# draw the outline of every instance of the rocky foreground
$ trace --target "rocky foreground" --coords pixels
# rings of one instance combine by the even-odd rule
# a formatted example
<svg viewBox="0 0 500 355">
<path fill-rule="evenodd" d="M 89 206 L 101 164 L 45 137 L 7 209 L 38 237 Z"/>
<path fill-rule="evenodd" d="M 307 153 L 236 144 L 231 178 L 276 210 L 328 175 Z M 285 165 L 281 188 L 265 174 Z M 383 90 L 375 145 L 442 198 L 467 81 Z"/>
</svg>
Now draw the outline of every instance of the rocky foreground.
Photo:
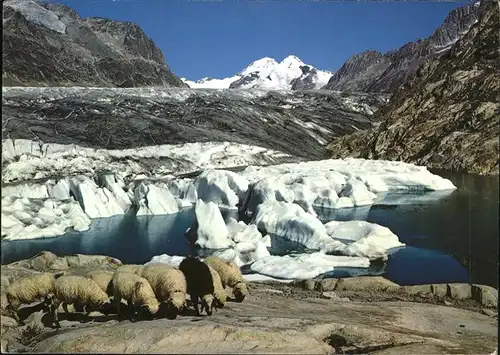
<svg viewBox="0 0 500 355">
<path fill-rule="evenodd" d="M 118 321 L 114 315 L 106 317 L 96 312 L 86 319 L 80 314 L 60 315 L 62 328 L 58 330 L 50 329 L 48 316 L 36 310 L 36 305 L 23 308 L 20 315 L 26 325 L 18 325 L 5 311 L 5 288 L 14 278 L 41 271 L 67 271 L 78 275 L 93 268 L 112 269 L 121 264 L 119 260 L 103 256 L 78 255 L 51 259 L 42 254 L 35 258 L 3 266 L 1 271 L 2 291 L 1 352 L 43 352 L 192 353 L 305 353 L 309 354 L 356 353 L 375 353 L 385 354 L 458 353 L 491 354 L 497 349 L 497 290 L 486 286 L 461 284 L 401 287 L 381 277 L 362 277 L 345 279 L 308 280 L 290 284 L 276 283 L 249 283 L 251 295 L 242 303 L 229 303 L 211 317 L 197 317 L 189 314 L 181 315 L 175 320 L 159 319 L 133 323 L 128 320 Z"/>
</svg>

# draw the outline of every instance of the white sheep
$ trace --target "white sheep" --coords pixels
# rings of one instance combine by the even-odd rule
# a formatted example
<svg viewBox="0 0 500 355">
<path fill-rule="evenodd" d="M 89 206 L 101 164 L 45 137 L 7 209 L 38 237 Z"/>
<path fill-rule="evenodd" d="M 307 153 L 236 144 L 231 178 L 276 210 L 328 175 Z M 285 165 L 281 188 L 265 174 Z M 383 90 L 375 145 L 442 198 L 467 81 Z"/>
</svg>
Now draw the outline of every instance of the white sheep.
<svg viewBox="0 0 500 355">
<path fill-rule="evenodd" d="M 91 271 L 86 273 L 85 276 L 86 277 L 94 281 L 98 284 L 100 288 L 108 294 L 108 296 L 112 296 L 113 295 L 112 284 L 111 280 L 112 280 L 114 274 L 112 271 L 102 270 L 93 270 Z"/>
<path fill-rule="evenodd" d="M 120 266 L 114 271 L 119 272 L 126 272 L 135 274 L 140 275 L 144 266 L 145 265 L 131 264 L 128 264 Z"/>
<path fill-rule="evenodd" d="M 227 294 L 224 287 L 223 287 L 220 276 L 216 270 L 209 265 L 207 264 L 208 268 L 209 268 L 212 279 L 214 289 L 213 294 L 215 301 L 214 306 L 215 304 L 215 309 L 219 308 L 223 308 L 227 300 Z"/>
<path fill-rule="evenodd" d="M 186 297 L 187 287 L 186 280 L 183 273 L 177 268 L 161 263 L 150 263 L 152 264 L 145 265 L 140 276 L 146 279 L 150 283 L 157 298 L 161 302 L 165 301 L 168 308 L 168 315 L 174 318 L 176 317 L 178 313 L 184 309 L 186 305 Z"/>
<path fill-rule="evenodd" d="M 49 306 L 50 302 L 50 296 L 54 289 L 56 278 L 62 275 L 62 273 L 55 275 L 51 273 L 41 273 L 30 276 L 24 277 L 11 283 L 7 288 L 6 292 L 6 296 L 8 303 L 7 309 L 11 311 L 15 319 L 19 322 L 19 317 L 17 312 L 21 304 L 29 304 L 43 299 Z"/>
<path fill-rule="evenodd" d="M 204 259 L 204 261 L 208 265 L 217 271 L 220 276 L 223 287 L 229 286 L 232 290 L 236 301 L 241 303 L 248 294 L 248 289 L 246 283 L 243 278 L 240 268 L 235 264 L 218 257 L 214 256 L 210 256 Z"/>
<path fill-rule="evenodd" d="M 57 311 L 59 304 L 62 303 L 63 310 L 69 314 L 67 306 L 69 304 L 78 304 L 83 306 L 84 313 L 87 313 L 87 306 L 94 307 L 101 307 L 109 303 L 109 297 L 95 281 L 81 276 L 67 275 L 69 276 L 62 276 L 55 280 L 54 287 L 54 299 L 52 302 L 52 307 L 53 319 L 58 328 L 59 326 Z"/>
<path fill-rule="evenodd" d="M 121 299 L 125 299 L 128 305 L 132 307 L 134 319 L 139 312 L 139 308 L 144 307 L 153 315 L 157 313 L 160 305 L 150 284 L 146 279 L 138 275 L 126 272 L 115 272 L 112 279 L 114 303 L 116 304 L 118 315 L 120 318 Z"/>
</svg>

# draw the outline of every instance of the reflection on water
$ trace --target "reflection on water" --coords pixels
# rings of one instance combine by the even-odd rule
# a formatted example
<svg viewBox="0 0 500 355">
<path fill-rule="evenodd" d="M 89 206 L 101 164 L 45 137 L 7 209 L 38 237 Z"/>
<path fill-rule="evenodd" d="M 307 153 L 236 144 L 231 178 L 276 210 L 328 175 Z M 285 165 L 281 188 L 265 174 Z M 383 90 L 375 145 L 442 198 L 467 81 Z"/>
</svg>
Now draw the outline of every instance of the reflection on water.
<svg viewBox="0 0 500 355">
<path fill-rule="evenodd" d="M 162 216 L 118 216 L 93 220 L 91 227 L 87 232 L 71 232 L 61 237 L 41 239 L 2 242 L 2 264 L 31 257 L 44 250 L 50 251 L 57 255 L 69 255 L 77 253 L 84 254 L 97 254 L 115 257 L 126 263 L 146 263 L 155 255 L 166 253 L 173 255 L 189 255 L 189 244 L 184 236 L 185 230 L 191 226 L 194 214 L 192 209 L 187 209 L 175 214 Z"/>
<path fill-rule="evenodd" d="M 392 254 L 387 264 L 369 269 L 368 274 L 380 274 L 385 272 L 388 278 L 403 285 L 448 282 L 470 282 L 488 284 L 498 288 L 498 177 L 483 177 L 465 174 L 438 173 L 448 178 L 460 189 L 453 191 L 409 195 L 399 194 L 383 194 L 377 200 L 377 205 L 351 209 L 329 210 L 317 210 L 319 218 L 325 222 L 331 220 L 364 220 L 389 227 L 400 239 L 410 247 L 399 250 Z M 71 232 L 62 237 L 32 240 L 12 241 L 1 241 L 2 264 L 32 257 L 45 249 L 58 255 L 83 254 L 102 254 L 116 257 L 126 263 L 146 263 L 152 256 L 166 253 L 172 255 L 188 255 L 190 248 L 183 232 L 193 224 L 193 209 L 187 209 L 175 214 L 164 216 L 117 216 L 109 218 L 94 220 L 88 232 Z M 295 243 L 272 236 L 271 254 L 280 255 L 307 251 Z M 334 273 L 325 276 L 338 277 L 367 273 L 367 269 L 336 269 Z M 236 213 L 222 211 L 226 220 L 230 217 L 238 218 Z"/>
</svg>

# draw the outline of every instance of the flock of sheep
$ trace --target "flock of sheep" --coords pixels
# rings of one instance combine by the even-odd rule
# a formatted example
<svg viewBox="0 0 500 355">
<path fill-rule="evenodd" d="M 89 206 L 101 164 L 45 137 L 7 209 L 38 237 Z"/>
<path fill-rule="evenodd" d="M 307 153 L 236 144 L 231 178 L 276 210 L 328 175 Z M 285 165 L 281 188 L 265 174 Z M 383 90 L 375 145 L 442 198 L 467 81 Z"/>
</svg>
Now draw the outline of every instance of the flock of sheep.
<svg viewBox="0 0 500 355">
<path fill-rule="evenodd" d="M 18 310 L 21 304 L 30 304 L 42 299 L 52 318 L 53 322 L 59 329 L 58 308 L 62 303 L 63 310 L 68 313 L 68 305 L 72 304 L 76 311 L 87 313 L 96 309 L 107 315 L 114 308 L 120 318 L 121 308 L 121 299 L 125 300 L 132 313 L 132 319 L 136 320 L 139 315 L 155 316 L 159 311 L 161 302 L 165 304 L 168 318 L 175 318 L 181 311 L 189 309 L 185 294 L 189 294 L 191 303 L 199 317 L 204 310 L 208 316 L 216 309 L 224 307 L 228 297 L 225 286 L 232 288 L 235 301 L 242 302 L 248 292 L 239 267 L 232 263 L 213 256 L 208 257 L 203 260 L 191 256 L 185 258 L 177 268 L 163 263 L 153 263 L 146 265 L 122 265 L 114 271 L 96 270 L 89 272 L 83 276 L 61 274 L 42 273 L 17 280 L 8 286 L 6 293 L 8 308 L 19 322 Z"/>
</svg>

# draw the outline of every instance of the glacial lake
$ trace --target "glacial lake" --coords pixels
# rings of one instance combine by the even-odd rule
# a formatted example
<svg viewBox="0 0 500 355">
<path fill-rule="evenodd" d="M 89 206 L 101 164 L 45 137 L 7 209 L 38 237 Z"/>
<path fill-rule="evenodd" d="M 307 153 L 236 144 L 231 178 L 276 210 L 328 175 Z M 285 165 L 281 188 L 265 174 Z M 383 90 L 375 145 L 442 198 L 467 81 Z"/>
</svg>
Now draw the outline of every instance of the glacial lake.
<svg viewBox="0 0 500 355">
<path fill-rule="evenodd" d="M 489 177 L 440 171 L 433 172 L 451 180 L 459 189 L 444 193 L 440 192 L 408 196 L 403 194 L 389 194 L 380 198 L 384 201 L 369 207 L 331 211 L 318 211 L 320 220 L 364 220 L 382 225 L 391 229 L 407 247 L 398 250 L 391 254 L 386 264 L 372 266 L 367 272 L 371 274 L 383 275 L 401 285 L 464 282 L 487 284 L 498 288 L 499 186 L 498 177 Z M 44 250 L 51 251 L 57 255 L 86 254 L 112 255 L 126 263 L 145 263 L 154 256 L 165 253 L 171 255 L 186 255 L 191 251 L 184 235 L 185 230 L 191 226 L 194 214 L 191 208 L 172 215 L 162 216 L 140 216 L 128 215 L 94 220 L 89 230 L 84 232 L 70 232 L 60 237 L 31 240 L 1 241 L 2 264 L 29 258 Z M 330 277 L 341 277 L 363 273 L 367 270 L 347 269 L 336 269 Z M 287 243 L 273 238 L 272 254 L 283 254 L 283 248 L 291 247 Z"/>
</svg>

